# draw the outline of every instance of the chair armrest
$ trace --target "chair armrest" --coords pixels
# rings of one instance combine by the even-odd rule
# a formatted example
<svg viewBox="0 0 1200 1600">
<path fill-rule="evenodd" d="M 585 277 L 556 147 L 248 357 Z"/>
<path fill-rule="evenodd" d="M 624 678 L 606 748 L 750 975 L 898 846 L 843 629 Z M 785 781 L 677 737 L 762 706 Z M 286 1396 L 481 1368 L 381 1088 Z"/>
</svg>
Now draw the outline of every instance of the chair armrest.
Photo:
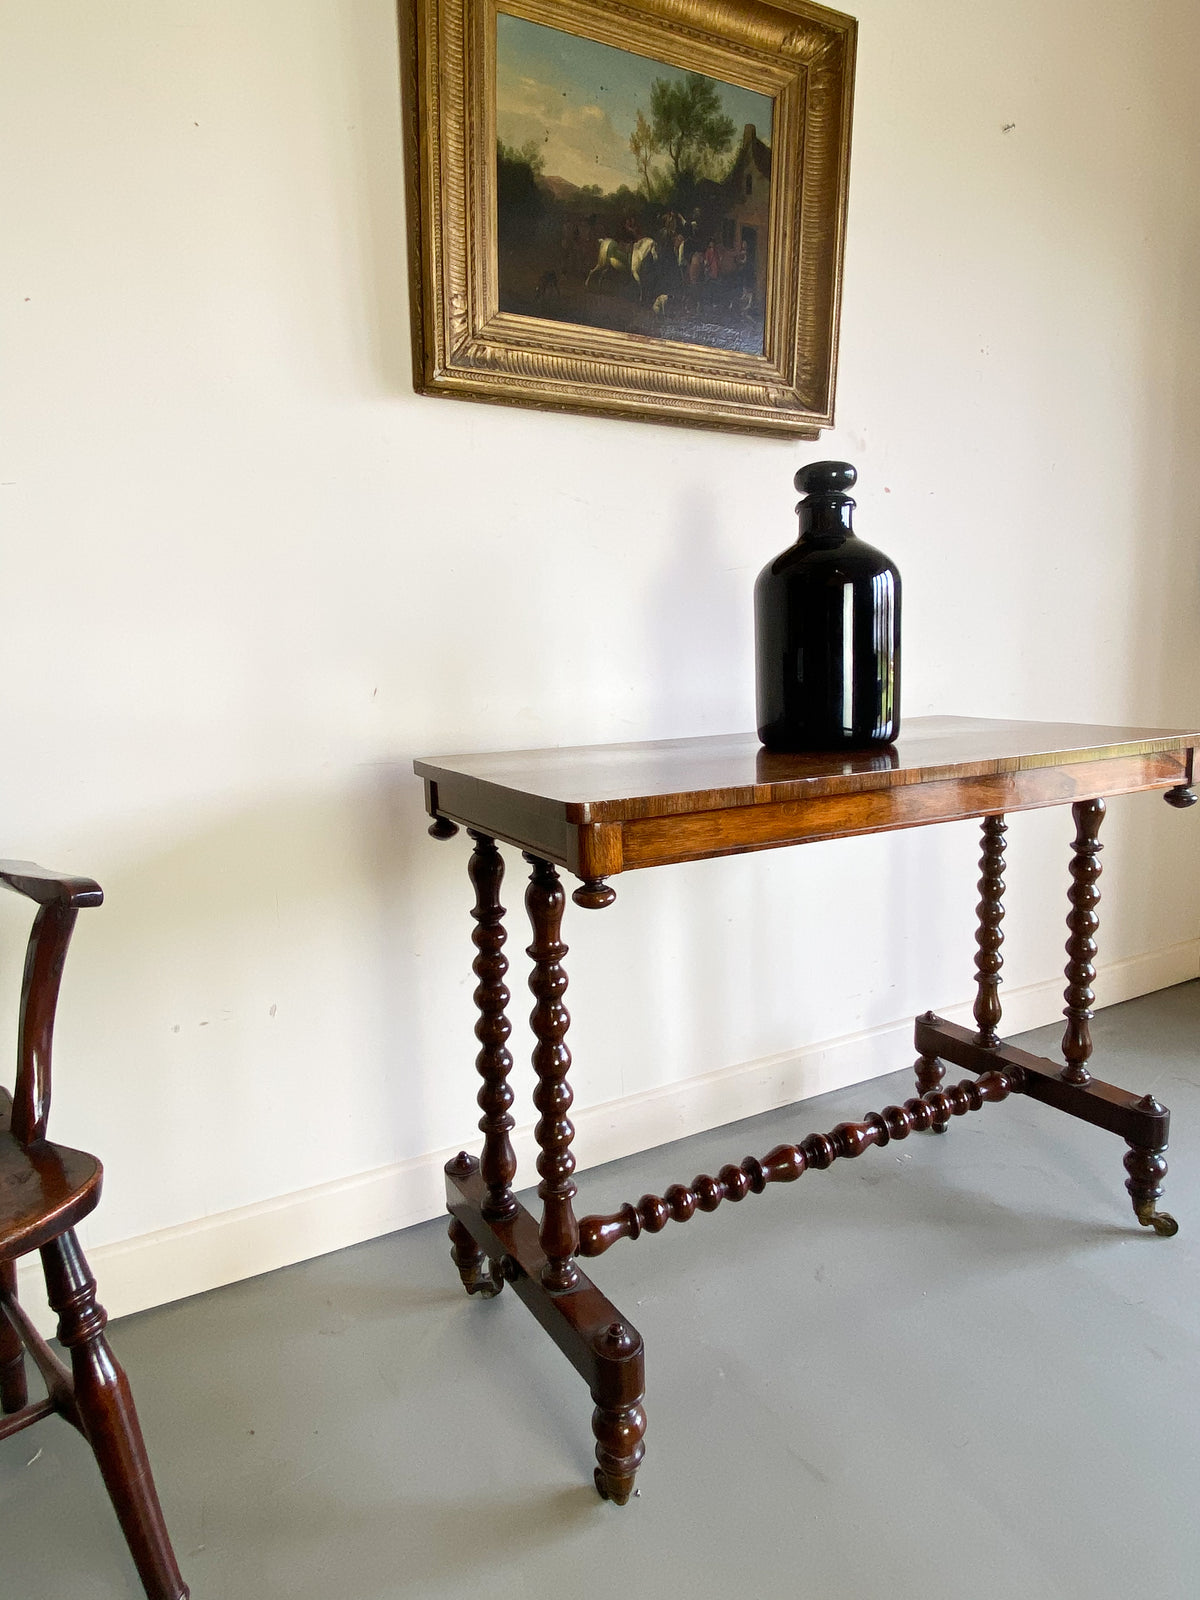
<svg viewBox="0 0 1200 1600">
<path fill-rule="evenodd" d="M 76 909 L 101 905 L 104 893 L 98 884 L 89 878 L 56 873 L 31 862 L 7 860 L 0 860 L 0 883 L 41 905 L 56 903 Z"/>
</svg>

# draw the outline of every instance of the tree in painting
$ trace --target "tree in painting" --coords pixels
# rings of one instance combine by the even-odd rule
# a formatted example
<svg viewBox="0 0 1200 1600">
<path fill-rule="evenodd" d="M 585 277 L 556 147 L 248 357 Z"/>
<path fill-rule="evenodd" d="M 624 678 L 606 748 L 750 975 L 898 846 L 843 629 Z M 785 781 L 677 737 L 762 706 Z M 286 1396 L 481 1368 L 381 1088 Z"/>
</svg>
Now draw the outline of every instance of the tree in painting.
<svg viewBox="0 0 1200 1600">
<path fill-rule="evenodd" d="M 497 154 L 497 182 L 498 216 L 507 235 L 535 225 L 544 210 L 543 194 L 538 182 L 544 168 L 544 159 L 535 141 L 528 141 L 521 149 L 513 149 L 498 141 Z"/>
<path fill-rule="evenodd" d="M 649 198 L 654 198 L 654 180 L 652 163 L 661 148 L 655 129 L 647 120 L 643 111 L 639 108 L 634 131 L 630 137 L 630 149 L 638 166 L 639 186 Z"/>
<path fill-rule="evenodd" d="M 723 111 L 717 85 L 713 80 L 691 72 L 683 82 L 656 78 L 651 86 L 650 99 L 652 122 L 649 129 L 653 152 L 662 151 L 670 161 L 673 184 L 677 188 L 682 178 L 708 175 L 717 159 L 729 149 L 735 135 L 735 124 Z"/>
</svg>

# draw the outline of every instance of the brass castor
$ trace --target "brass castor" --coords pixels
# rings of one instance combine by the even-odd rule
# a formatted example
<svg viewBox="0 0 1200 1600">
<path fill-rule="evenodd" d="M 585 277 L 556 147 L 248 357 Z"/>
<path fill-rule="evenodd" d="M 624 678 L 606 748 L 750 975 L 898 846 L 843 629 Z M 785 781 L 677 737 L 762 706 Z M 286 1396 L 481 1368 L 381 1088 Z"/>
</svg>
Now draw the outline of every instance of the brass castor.
<svg viewBox="0 0 1200 1600">
<path fill-rule="evenodd" d="M 1168 1213 L 1156 1211 L 1152 1201 L 1145 1204 L 1136 1205 L 1135 1209 L 1138 1220 L 1143 1226 L 1152 1227 L 1159 1236 L 1170 1237 L 1177 1234 L 1179 1225 L 1175 1218 Z"/>
</svg>

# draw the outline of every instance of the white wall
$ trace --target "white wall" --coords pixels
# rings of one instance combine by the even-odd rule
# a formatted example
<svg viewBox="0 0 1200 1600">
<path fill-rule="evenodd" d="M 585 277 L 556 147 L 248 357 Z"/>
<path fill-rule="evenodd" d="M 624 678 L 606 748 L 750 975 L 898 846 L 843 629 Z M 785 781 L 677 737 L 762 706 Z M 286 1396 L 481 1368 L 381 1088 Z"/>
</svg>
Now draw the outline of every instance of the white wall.
<svg viewBox="0 0 1200 1600">
<path fill-rule="evenodd" d="M 843 454 L 860 466 L 859 530 L 895 557 L 906 580 L 905 710 L 1182 725 L 1200 715 L 1198 13 L 1194 1 L 863 0 L 837 427 L 814 447 L 415 398 L 411 389 L 395 20 L 387 0 L 7 0 L 0 23 L 4 243 L 3 626 L 0 630 L 5 852 L 97 875 L 108 904 L 82 917 L 62 1005 L 56 1133 L 105 1157 L 107 1194 L 88 1236 L 114 1311 L 172 1297 L 435 1213 L 442 1162 L 475 1124 L 466 845 L 427 839 L 413 754 L 729 731 L 752 718 L 751 587 L 755 573 L 793 534 L 791 475 L 804 459 Z M 906 1062 L 906 1018 L 969 1000 L 976 832 L 957 827 L 629 876 L 612 911 L 569 915 L 580 1164 Z M 1113 803 L 1107 828 L 1102 997 L 1115 998 L 1197 973 L 1199 821 L 1148 796 Z M 1006 975 L 1015 1026 L 1058 1015 L 1069 814 L 1013 819 Z M 3 972 L 16 989 L 21 907 L 5 900 Z M 523 976 L 518 966 L 515 1048 L 525 1051 Z"/>
</svg>

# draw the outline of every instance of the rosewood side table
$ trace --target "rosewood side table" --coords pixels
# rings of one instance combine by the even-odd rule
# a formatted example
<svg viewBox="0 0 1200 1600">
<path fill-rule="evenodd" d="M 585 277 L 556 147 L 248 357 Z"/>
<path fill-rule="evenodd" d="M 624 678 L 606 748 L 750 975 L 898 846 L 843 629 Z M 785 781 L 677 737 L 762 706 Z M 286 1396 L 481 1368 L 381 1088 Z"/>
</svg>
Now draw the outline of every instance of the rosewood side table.
<svg viewBox="0 0 1200 1600">
<path fill-rule="evenodd" d="M 507 1281 L 589 1385 L 595 1405 L 596 1486 L 603 1497 L 625 1504 L 644 1453 L 643 1345 L 634 1327 L 583 1273 L 576 1261 L 747 1195 L 919 1131 L 944 1132 L 949 1119 L 1020 1092 L 1115 1134 L 1126 1142 L 1126 1184 L 1138 1221 L 1164 1237 L 1177 1232 L 1175 1220 L 1155 1207 L 1164 1187 L 1169 1113 L 1157 1100 L 1102 1083 L 1089 1072 L 1101 824 L 1107 796 L 1160 788 L 1176 808 L 1193 805 L 1193 760 L 1200 732 L 928 717 L 912 720 L 894 747 L 864 753 L 783 755 L 766 752 L 752 734 L 418 760 L 435 838 L 451 838 L 463 824 L 474 842 L 469 871 L 475 891 L 474 922 L 481 1159 L 462 1153 L 446 1167 L 452 1255 L 468 1293 L 492 1297 Z M 576 1217 L 564 967 L 562 866 L 581 880 L 571 898 L 583 908 L 604 908 L 616 898 L 608 880 L 622 871 L 965 818 L 982 818 L 973 1032 L 927 1012 L 915 1021 L 917 1097 L 835 1128 L 624 1205 L 615 1214 Z M 1076 830 L 1070 872 L 1063 1064 L 1011 1047 L 999 1037 L 1005 812 L 1071 803 Z M 507 974 L 500 840 L 519 849 L 532 869 L 525 900 L 532 930 L 531 946 L 540 1221 L 514 1198 Z M 946 1062 L 974 1075 L 943 1089 Z"/>
</svg>

